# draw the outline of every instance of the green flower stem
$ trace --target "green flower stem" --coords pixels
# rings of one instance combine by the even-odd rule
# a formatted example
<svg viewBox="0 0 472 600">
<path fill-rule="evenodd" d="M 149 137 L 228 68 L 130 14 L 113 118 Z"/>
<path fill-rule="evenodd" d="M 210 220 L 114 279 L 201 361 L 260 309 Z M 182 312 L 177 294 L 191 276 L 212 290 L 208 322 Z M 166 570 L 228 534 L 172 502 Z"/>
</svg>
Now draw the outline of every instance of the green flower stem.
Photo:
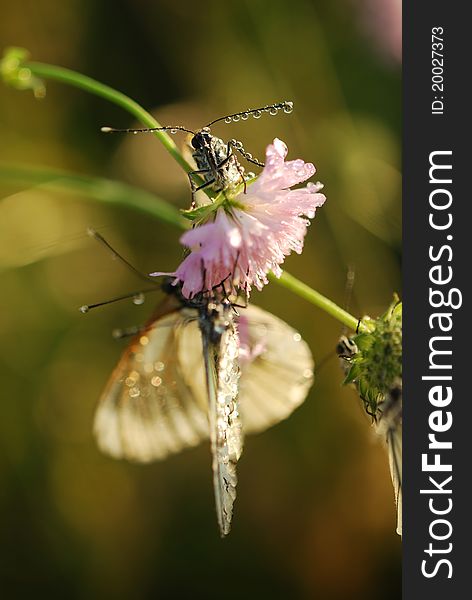
<svg viewBox="0 0 472 600">
<path fill-rule="evenodd" d="M 337 305 L 332 301 L 293 276 L 284 270 L 280 278 L 275 277 L 272 273 L 270 276 L 271 281 L 277 282 L 281 285 L 313 304 L 339 321 L 352 330 L 364 331 L 365 327 L 361 321 Z"/>
<path fill-rule="evenodd" d="M 147 128 L 157 128 L 161 126 L 155 118 L 135 101 L 124 94 L 87 76 L 65 68 L 38 62 L 33 62 L 27 61 L 23 63 L 23 67 L 30 70 L 32 74 L 36 77 L 58 81 L 81 89 L 103 98 L 118 105 L 131 114 Z M 194 169 L 183 157 L 172 138 L 166 132 L 160 131 L 152 132 L 164 146 L 169 153 L 187 173 Z"/>
</svg>

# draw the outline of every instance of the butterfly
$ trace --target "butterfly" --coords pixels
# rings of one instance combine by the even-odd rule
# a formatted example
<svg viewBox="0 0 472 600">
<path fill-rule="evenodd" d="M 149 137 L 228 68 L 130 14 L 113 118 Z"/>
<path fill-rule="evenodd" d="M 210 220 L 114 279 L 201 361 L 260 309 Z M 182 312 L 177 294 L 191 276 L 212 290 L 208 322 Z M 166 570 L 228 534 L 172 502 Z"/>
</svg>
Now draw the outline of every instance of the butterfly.
<svg viewBox="0 0 472 600">
<path fill-rule="evenodd" d="M 237 309 L 227 298 L 204 294 L 189 301 L 183 297 L 178 287 L 169 284 L 166 289 L 168 293 L 147 323 L 125 350 L 100 397 L 94 420 L 94 432 L 99 448 L 110 456 L 144 463 L 162 459 L 210 438 L 216 511 L 220 534 L 225 537 L 230 530 L 237 485 L 236 466 L 243 449 L 243 434 L 262 431 L 286 418 L 304 401 L 313 382 L 314 361 L 308 345 L 292 327 L 267 311 L 252 305 Z"/>
<path fill-rule="evenodd" d="M 397 510 L 397 533 L 402 537 L 402 380 L 398 377 L 394 382 L 392 386 L 385 395 L 384 399 L 377 405 L 377 415 L 376 432 L 386 441 L 388 450 L 389 464 Z"/>
<path fill-rule="evenodd" d="M 380 400 L 371 401 L 364 395 L 361 381 L 351 380 L 356 384 L 366 412 L 372 417 L 376 433 L 387 445 L 390 472 L 392 481 L 397 512 L 397 524 L 396 531 L 401 537 L 402 533 L 402 381 L 401 377 L 396 377 L 393 383 Z M 354 338 L 342 335 L 337 346 L 337 353 L 344 371 L 348 375 L 352 361 L 358 352 L 358 348 Z"/>
</svg>

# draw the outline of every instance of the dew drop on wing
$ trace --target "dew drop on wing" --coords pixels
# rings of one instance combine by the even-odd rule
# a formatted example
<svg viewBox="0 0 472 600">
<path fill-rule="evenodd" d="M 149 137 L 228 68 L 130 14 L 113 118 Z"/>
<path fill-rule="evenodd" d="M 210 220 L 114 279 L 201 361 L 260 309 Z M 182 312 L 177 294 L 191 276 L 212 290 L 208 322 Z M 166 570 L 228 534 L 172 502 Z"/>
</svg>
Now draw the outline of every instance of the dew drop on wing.
<svg viewBox="0 0 472 600">
<path fill-rule="evenodd" d="M 134 305 L 142 305 L 145 301 L 145 295 L 142 293 L 135 295 L 132 300 Z"/>
</svg>

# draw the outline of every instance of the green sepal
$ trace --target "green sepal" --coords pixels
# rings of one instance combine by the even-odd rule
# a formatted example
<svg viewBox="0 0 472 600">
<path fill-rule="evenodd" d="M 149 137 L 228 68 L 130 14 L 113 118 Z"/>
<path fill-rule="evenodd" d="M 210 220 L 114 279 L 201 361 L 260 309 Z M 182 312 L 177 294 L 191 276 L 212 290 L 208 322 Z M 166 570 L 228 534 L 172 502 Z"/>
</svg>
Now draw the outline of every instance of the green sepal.
<svg viewBox="0 0 472 600">
<path fill-rule="evenodd" d="M 180 211 L 183 217 L 191 221 L 202 220 L 210 211 L 208 205 L 203 206 L 193 209 L 181 209 Z"/>
</svg>

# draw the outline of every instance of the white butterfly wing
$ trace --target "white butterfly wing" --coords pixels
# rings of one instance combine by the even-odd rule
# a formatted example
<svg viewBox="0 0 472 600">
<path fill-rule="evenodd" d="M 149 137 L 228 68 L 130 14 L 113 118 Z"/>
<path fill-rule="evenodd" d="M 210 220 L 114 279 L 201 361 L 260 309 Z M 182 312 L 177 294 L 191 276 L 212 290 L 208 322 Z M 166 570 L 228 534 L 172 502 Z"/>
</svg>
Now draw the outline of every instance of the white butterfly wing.
<svg viewBox="0 0 472 600">
<path fill-rule="evenodd" d="M 99 401 L 94 420 L 94 432 L 100 449 L 113 457 L 145 462 L 164 458 L 187 447 L 196 445 L 208 436 L 207 403 L 200 400 L 186 384 L 181 372 L 179 353 L 184 333 L 188 330 L 198 333 L 195 311 L 185 309 L 170 313 L 158 319 L 133 341 L 123 354 Z M 201 356 L 201 343 L 187 350 Z"/>
<path fill-rule="evenodd" d="M 394 493 L 395 501 L 397 509 L 397 532 L 401 537 L 402 533 L 402 383 L 400 378 L 396 379 L 395 383 L 386 395 L 384 400 L 378 405 L 377 412 L 377 423 L 376 430 L 379 435 L 386 441 L 389 459 L 389 464 Z"/>
<path fill-rule="evenodd" d="M 94 431 L 100 449 L 111 456 L 144 462 L 161 459 L 186 447 L 195 445 L 209 437 L 208 416 L 208 401 L 200 331 L 194 313 L 192 322 L 189 308 L 166 315 L 157 320 L 125 350 L 101 397 L 95 416 Z M 239 398 L 241 417 L 245 433 L 259 432 L 285 419 L 304 401 L 313 382 L 314 362 L 309 348 L 296 331 L 285 322 L 260 308 L 250 305 L 242 313 L 247 322 L 249 346 L 261 351 L 250 360 L 242 363 Z"/>
<path fill-rule="evenodd" d="M 248 345 L 253 354 L 247 361 L 241 360 L 240 402 L 243 425 L 245 433 L 256 433 L 264 430 L 287 418 L 298 407 L 304 402 L 314 379 L 314 362 L 310 349 L 299 333 L 285 322 L 272 314 L 258 307 L 251 305 L 241 312 L 239 326 L 242 344 Z M 246 319 L 247 329 L 245 333 L 242 319 Z"/>
<path fill-rule="evenodd" d="M 389 463 L 393 486 L 397 511 L 397 533 L 402 537 L 402 427 L 400 424 L 395 430 L 391 430 L 388 435 L 387 441 L 389 456 Z"/>
<path fill-rule="evenodd" d="M 239 395 L 239 400 L 242 424 L 245 434 L 261 432 L 285 419 L 304 401 L 313 382 L 314 361 L 309 347 L 296 330 L 274 315 L 254 305 L 241 310 L 238 327 L 239 335 L 243 342 L 240 354 L 240 367 L 241 371 Z M 181 358 L 182 370 L 187 384 L 200 399 L 204 403 L 206 393 L 204 367 L 200 356 L 193 353 L 186 352 L 186 348 L 192 348 L 196 342 L 191 339 L 199 333 L 194 330 L 185 330 L 183 338 L 186 343 L 181 345 L 181 350 L 186 356 Z M 254 354 L 248 358 L 242 354 L 244 345 Z"/>
</svg>

